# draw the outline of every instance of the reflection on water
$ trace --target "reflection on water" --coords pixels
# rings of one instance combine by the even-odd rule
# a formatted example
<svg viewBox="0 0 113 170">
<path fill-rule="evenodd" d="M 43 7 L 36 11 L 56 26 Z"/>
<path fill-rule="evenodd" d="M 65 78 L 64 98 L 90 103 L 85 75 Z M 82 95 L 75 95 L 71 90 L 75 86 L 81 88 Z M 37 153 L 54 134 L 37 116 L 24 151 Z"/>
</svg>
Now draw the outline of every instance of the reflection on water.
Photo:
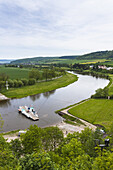
<svg viewBox="0 0 113 170">
<path fill-rule="evenodd" d="M 90 97 L 93 93 L 94 94 L 96 89 L 105 87 L 108 83 L 110 81 L 102 79 L 97 79 L 94 77 L 89 76 L 85 75 L 79 75 L 77 74 L 79 78 L 78 81 L 71 84 L 65 87 L 60 88 L 56 90 L 44 93 L 26 97 L 25 98 L 17 99 L 13 99 L 6 101 L 0 102 L 0 114 L 1 114 L 4 121 L 4 124 L 3 131 L 9 131 L 19 129 L 23 129 L 28 128 L 32 123 L 32 125 L 36 124 L 40 127 L 46 127 L 51 125 L 56 124 L 62 121 L 62 119 L 59 115 L 55 114 L 55 111 L 65 107 L 73 104 Z M 33 121 L 18 113 L 18 107 L 23 105 L 27 105 L 28 106 L 32 105 L 38 113 L 39 117 L 39 121 Z"/>
<path fill-rule="evenodd" d="M 45 98 L 47 98 L 51 95 L 55 93 L 56 90 L 51 90 L 53 91 L 47 91 L 49 92 L 42 93 Z M 32 101 L 34 101 L 40 98 L 41 96 L 41 94 L 35 94 L 37 95 L 33 95 L 29 96 Z"/>
<path fill-rule="evenodd" d="M 50 91 L 43 93 L 43 96 L 47 98 L 51 96 L 50 95 L 54 94 L 56 90 L 51 90 L 53 91 Z"/>
<path fill-rule="evenodd" d="M 5 107 L 3 108 L 10 106 L 8 105 L 12 105 L 11 104 L 10 100 L 3 100 L 5 101 L 0 101 L 0 107 Z"/>
<path fill-rule="evenodd" d="M 40 98 L 41 94 L 37 94 L 35 95 L 29 96 L 32 101 L 34 101 Z"/>
</svg>

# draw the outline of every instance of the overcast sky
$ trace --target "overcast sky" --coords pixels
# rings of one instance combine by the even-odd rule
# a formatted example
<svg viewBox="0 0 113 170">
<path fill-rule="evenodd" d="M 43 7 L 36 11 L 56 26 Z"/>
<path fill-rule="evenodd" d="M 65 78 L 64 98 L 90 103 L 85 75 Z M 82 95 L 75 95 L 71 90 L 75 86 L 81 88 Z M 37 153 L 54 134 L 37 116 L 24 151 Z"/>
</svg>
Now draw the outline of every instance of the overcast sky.
<svg viewBox="0 0 113 170">
<path fill-rule="evenodd" d="M 90 52 L 106 50 L 113 50 L 113 0 L 0 0 L 0 59 L 5 58 L 22 58 L 36 56 L 53 56 L 68 55 L 68 54 L 72 55 L 85 54 Z"/>
</svg>

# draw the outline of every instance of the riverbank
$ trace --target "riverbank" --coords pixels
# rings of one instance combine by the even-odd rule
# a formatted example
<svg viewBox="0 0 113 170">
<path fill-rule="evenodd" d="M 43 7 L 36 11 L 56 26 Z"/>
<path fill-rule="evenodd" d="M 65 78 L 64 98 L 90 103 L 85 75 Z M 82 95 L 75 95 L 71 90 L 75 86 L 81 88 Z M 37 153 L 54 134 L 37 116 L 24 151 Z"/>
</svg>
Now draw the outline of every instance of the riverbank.
<svg viewBox="0 0 113 170">
<path fill-rule="evenodd" d="M 2 94 L 3 94 L 9 98 L 22 98 L 24 97 L 33 95 L 46 92 L 58 89 L 59 88 L 64 87 L 78 80 L 78 77 L 75 75 L 71 73 L 67 73 L 61 77 L 57 79 L 45 82 L 41 82 L 34 84 L 36 85 L 22 87 L 20 88 L 12 88 L 8 90 L 2 90 Z"/>
<path fill-rule="evenodd" d="M 63 121 L 57 124 L 53 125 L 54 127 L 57 126 L 61 131 L 62 129 L 62 131 L 64 135 L 65 138 L 69 133 L 72 134 L 75 132 L 79 132 L 79 133 L 87 127 L 91 128 L 93 130 L 97 129 L 96 128 L 96 126 L 92 125 L 87 122 L 83 120 L 81 121 L 85 122 L 86 126 L 82 125 L 76 125 L 76 126 L 66 123 Z M 12 140 L 19 139 L 18 132 L 20 130 L 13 132 L 14 131 L 7 133 L 5 133 L 3 134 L 4 138 L 8 141 L 6 142 L 10 142 Z"/>
<path fill-rule="evenodd" d="M 69 110 L 68 110 L 70 114 L 76 116 L 89 122 L 93 124 L 99 125 L 104 127 L 108 130 L 109 130 L 112 124 L 113 120 L 113 100 L 109 99 L 90 99 L 90 100 L 80 104 L 81 105 L 75 106 Z"/>
<path fill-rule="evenodd" d="M 10 99 L 4 95 L 0 93 L 0 101 L 6 100 Z"/>
</svg>

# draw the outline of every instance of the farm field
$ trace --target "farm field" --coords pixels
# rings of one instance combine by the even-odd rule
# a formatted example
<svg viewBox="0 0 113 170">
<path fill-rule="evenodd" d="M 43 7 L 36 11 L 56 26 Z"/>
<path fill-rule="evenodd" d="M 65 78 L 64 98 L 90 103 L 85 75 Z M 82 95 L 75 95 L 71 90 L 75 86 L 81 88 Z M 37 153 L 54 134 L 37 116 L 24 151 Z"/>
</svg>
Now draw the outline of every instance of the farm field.
<svg viewBox="0 0 113 170">
<path fill-rule="evenodd" d="M 91 99 L 87 101 L 76 106 L 75 106 L 69 110 L 69 114 L 70 113 L 75 116 L 85 120 L 93 124 L 99 124 L 103 126 L 108 129 L 109 129 L 111 124 L 112 124 L 113 120 L 113 100 L 103 99 Z"/>
<path fill-rule="evenodd" d="M 18 68 L 10 67 L 0 66 L 0 73 L 6 73 L 9 77 L 9 79 L 18 79 L 27 78 L 28 80 L 29 72 L 31 70 L 23 68 Z"/>
<path fill-rule="evenodd" d="M 104 64 L 105 66 L 105 64 L 113 66 L 113 60 L 109 60 L 111 61 L 104 61 L 106 62 L 101 64 Z"/>
<path fill-rule="evenodd" d="M 109 60 L 103 59 L 90 59 L 88 60 L 84 59 L 86 60 L 80 59 L 82 60 L 78 59 L 60 59 L 56 60 L 52 59 L 53 60 L 49 60 L 48 62 L 45 63 L 49 64 L 59 64 L 57 63 L 64 64 L 73 64 L 77 63 L 84 64 L 94 64 L 99 62 L 103 62 L 103 63 Z M 43 63 L 41 64 L 45 64 L 43 60 Z"/>
</svg>

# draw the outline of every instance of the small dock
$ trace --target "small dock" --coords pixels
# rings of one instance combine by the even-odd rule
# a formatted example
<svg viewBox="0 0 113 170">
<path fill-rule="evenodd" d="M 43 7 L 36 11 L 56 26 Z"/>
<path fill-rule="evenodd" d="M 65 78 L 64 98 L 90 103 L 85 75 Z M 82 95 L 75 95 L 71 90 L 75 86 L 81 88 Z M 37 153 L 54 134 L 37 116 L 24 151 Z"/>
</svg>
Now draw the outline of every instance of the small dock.
<svg viewBox="0 0 113 170">
<path fill-rule="evenodd" d="M 6 100 L 10 99 L 8 98 L 4 95 L 0 93 L 0 101 Z"/>
</svg>

